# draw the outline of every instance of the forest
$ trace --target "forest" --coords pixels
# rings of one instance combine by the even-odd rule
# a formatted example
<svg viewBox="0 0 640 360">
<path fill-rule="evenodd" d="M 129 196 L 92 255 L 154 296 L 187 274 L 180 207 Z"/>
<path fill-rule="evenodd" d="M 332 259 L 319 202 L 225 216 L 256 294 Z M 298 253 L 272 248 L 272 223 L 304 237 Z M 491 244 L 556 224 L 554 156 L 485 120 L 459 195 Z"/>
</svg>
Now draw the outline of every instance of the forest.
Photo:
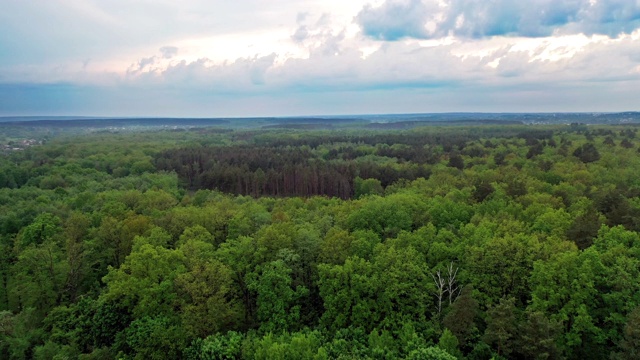
<svg viewBox="0 0 640 360">
<path fill-rule="evenodd" d="M 489 123 L 475 126 L 420 126 L 408 129 L 379 129 L 367 127 L 230 129 L 223 125 L 183 129 L 78 132 L 39 130 L 32 146 L 0 152 L 0 359 L 208 359 L 640 359 L 640 136 L 636 125 L 526 125 Z M 18 143 L 29 131 L 0 126 L 0 140 Z"/>
</svg>

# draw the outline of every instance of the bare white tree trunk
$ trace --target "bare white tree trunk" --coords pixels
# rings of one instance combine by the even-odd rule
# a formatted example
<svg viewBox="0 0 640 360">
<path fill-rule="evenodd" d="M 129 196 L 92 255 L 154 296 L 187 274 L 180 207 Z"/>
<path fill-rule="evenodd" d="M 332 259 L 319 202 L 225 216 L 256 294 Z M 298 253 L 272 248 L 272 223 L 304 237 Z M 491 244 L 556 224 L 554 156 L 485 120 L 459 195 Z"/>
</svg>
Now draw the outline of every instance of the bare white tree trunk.
<svg viewBox="0 0 640 360">
<path fill-rule="evenodd" d="M 456 277 L 458 272 L 459 268 L 454 266 L 452 261 L 447 269 L 447 288 L 446 290 L 449 296 L 449 304 L 451 305 L 453 301 L 455 301 L 460 294 L 461 288 L 457 283 Z"/>
<path fill-rule="evenodd" d="M 443 278 L 440 270 L 436 270 L 438 271 L 434 274 L 431 274 L 437 289 L 436 288 L 436 293 L 438 300 L 438 316 L 440 316 L 442 308 L 442 304 L 444 297 L 444 296 L 447 291 L 446 287 L 447 283 L 446 279 L 444 277 Z"/>
</svg>

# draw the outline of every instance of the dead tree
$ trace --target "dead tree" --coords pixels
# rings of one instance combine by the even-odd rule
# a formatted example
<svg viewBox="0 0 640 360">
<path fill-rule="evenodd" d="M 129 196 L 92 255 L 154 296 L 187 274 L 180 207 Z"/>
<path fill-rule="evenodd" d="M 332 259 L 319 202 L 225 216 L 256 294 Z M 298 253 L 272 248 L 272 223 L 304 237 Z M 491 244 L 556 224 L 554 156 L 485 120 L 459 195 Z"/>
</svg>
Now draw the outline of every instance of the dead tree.
<svg viewBox="0 0 640 360">
<path fill-rule="evenodd" d="M 449 305 L 451 305 L 457 298 L 460 294 L 461 288 L 458 284 L 457 279 L 458 267 L 454 268 L 454 264 L 452 261 L 446 270 L 446 276 L 438 269 L 435 274 L 431 274 L 432 277 L 436 286 L 436 294 L 438 301 L 438 316 L 440 316 L 442 309 L 442 305 L 445 295 L 448 295 Z"/>
<path fill-rule="evenodd" d="M 457 298 L 460 294 L 461 288 L 457 283 L 456 279 L 459 268 L 454 266 L 452 261 L 447 269 L 447 287 L 446 291 L 449 297 L 449 305 L 451 305 Z"/>
<path fill-rule="evenodd" d="M 446 279 L 444 277 L 443 278 L 440 270 L 436 270 L 438 271 L 434 274 L 431 274 L 432 277 L 436 286 L 436 293 L 438 300 L 438 316 L 440 316 L 442 308 L 442 304 L 444 296 L 447 291 L 446 287 L 447 283 Z"/>
</svg>

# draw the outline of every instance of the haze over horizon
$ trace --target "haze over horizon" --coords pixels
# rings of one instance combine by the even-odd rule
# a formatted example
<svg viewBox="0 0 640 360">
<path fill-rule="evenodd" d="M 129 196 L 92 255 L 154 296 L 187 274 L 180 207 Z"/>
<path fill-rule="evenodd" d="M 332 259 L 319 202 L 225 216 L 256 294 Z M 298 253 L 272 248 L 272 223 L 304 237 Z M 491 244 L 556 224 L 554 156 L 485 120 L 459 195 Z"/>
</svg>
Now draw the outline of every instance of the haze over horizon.
<svg viewBox="0 0 640 360">
<path fill-rule="evenodd" d="M 0 15 L 0 116 L 59 115 L 106 116 L 222 117 L 460 112 L 610 112 L 639 110 L 637 99 L 640 86 L 640 0 L 499 1 L 463 0 L 390 0 L 384 1 L 292 0 L 227 2 L 198 0 L 172 1 L 77 0 L 29 1 L 7 0 Z"/>
</svg>

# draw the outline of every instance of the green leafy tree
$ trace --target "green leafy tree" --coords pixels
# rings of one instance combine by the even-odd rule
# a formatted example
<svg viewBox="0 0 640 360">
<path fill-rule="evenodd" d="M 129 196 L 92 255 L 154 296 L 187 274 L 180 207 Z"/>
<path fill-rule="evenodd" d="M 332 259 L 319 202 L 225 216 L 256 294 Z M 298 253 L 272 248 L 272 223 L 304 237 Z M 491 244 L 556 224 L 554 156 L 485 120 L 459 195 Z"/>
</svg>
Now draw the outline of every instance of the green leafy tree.
<svg viewBox="0 0 640 360">
<path fill-rule="evenodd" d="M 107 286 L 104 296 L 108 300 L 118 301 L 131 309 L 135 319 L 144 316 L 155 316 L 172 314 L 177 298 L 174 281 L 177 276 L 185 272 L 185 259 L 183 253 L 178 250 L 171 250 L 145 243 L 146 239 L 138 236 L 136 248 L 125 260 L 120 268 L 110 268 L 109 272 L 103 279 Z"/>
<path fill-rule="evenodd" d="M 456 360 L 455 356 L 450 354 L 444 350 L 438 347 L 425 347 L 412 351 L 407 358 L 407 360 Z"/>
<path fill-rule="evenodd" d="M 526 303 L 530 293 L 529 280 L 534 261 L 540 257 L 541 245 L 536 237 L 518 233 L 513 235 L 509 234 L 503 237 L 495 237 L 491 238 L 483 244 L 467 247 L 466 264 L 462 267 L 469 269 L 471 282 L 483 298 L 482 302 L 486 304 L 497 303 L 500 298 L 507 296 L 513 296 L 521 303 Z"/>
<path fill-rule="evenodd" d="M 64 287 L 64 298 L 71 302 L 75 302 L 78 293 L 84 293 L 92 280 L 97 280 L 90 277 L 90 271 L 85 244 L 89 233 L 90 225 L 90 219 L 83 214 L 77 213 L 73 213 L 66 222 L 64 233 L 66 240 L 66 252 L 69 269 L 68 275 Z"/>
<path fill-rule="evenodd" d="M 108 300 L 103 296 L 95 302 L 95 311 L 91 320 L 92 328 L 90 333 L 94 344 L 96 348 L 109 348 L 118 342 L 118 338 L 121 332 L 127 328 L 133 319 L 132 318 L 131 310 L 124 304 L 115 299 Z"/>
<path fill-rule="evenodd" d="M 151 228 L 150 220 L 147 216 L 133 215 L 122 221 L 109 216 L 103 218 L 101 223 L 96 232 L 96 243 L 94 249 L 95 254 L 98 258 L 97 260 L 105 269 L 109 265 L 116 267 L 120 266 L 131 251 L 133 243 L 134 237 L 147 235 Z"/>
<path fill-rule="evenodd" d="M 37 314 L 44 316 L 47 312 L 60 303 L 62 299 L 62 290 L 69 273 L 69 267 L 60 244 L 49 240 L 37 245 L 32 244 L 20 253 L 13 268 L 13 275 L 9 284 L 10 303 L 17 312 L 25 308 L 34 308 Z"/>
<path fill-rule="evenodd" d="M 381 330 L 375 329 L 368 335 L 368 348 L 371 358 L 378 359 L 393 359 L 398 357 L 395 340 L 391 334 L 388 330 Z"/>
<path fill-rule="evenodd" d="M 250 351 L 243 352 L 243 357 L 259 360 L 269 360 L 273 359 L 282 360 L 294 359 L 309 360 L 323 360 L 328 359 L 326 352 L 321 346 L 321 336 L 316 332 L 295 332 L 297 333 L 276 335 L 269 333 L 258 339 L 253 339 Z"/>
<path fill-rule="evenodd" d="M 383 195 L 384 190 L 381 184 L 380 180 L 371 178 L 367 179 L 363 179 L 357 176 L 354 181 L 355 194 L 355 198 L 359 198 L 368 195 Z"/>
<path fill-rule="evenodd" d="M 600 154 L 595 146 L 591 143 L 586 143 L 576 149 L 573 153 L 574 156 L 578 158 L 584 163 L 591 163 L 600 160 Z"/>
<path fill-rule="evenodd" d="M 145 316 L 132 322 L 125 332 L 126 342 L 130 348 L 134 359 L 176 359 L 182 357 L 182 349 L 186 348 L 186 338 L 183 329 L 176 324 L 169 318 L 161 316 L 151 317 Z"/>
<path fill-rule="evenodd" d="M 495 348 L 498 355 L 509 356 L 516 348 L 515 341 L 517 334 L 517 328 L 515 302 L 515 298 L 502 298 L 499 303 L 495 305 L 487 311 L 487 327 L 484 336 L 484 341 L 491 345 Z"/>
<path fill-rule="evenodd" d="M 231 295 L 232 281 L 230 269 L 220 262 L 212 257 L 205 259 L 199 259 L 195 256 L 189 256 L 197 251 L 212 245 L 196 240 L 190 240 L 179 249 L 187 256 L 187 271 L 176 276 L 175 283 L 178 292 L 184 294 L 181 312 L 183 325 L 190 335 L 203 338 L 207 336 L 218 332 L 235 324 L 239 310 Z M 206 250 L 197 252 L 206 254 Z"/>
<path fill-rule="evenodd" d="M 575 242 L 579 249 L 583 250 L 591 246 L 593 242 L 593 240 L 597 235 L 602 223 L 601 217 L 595 209 L 591 208 L 576 217 L 571 225 L 567 230 L 566 237 Z"/>
<path fill-rule="evenodd" d="M 254 238 L 242 236 L 241 237 L 229 240 L 221 245 L 216 251 L 216 257 L 231 270 L 234 287 L 233 293 L 242 300 L 242 309 L 244 313 L 244 326 L 246 327 L 254 325 L 256 312 L 256 297 L 255 292 L 251 290 L 249 284 L 259 263 L 258 248 L 258 243 Z"/>
<path fill-rule="evenodd" d="M 576 356 L 584 356 L 600 354 L 602 341 L 605 337 L 602 329 L 596 325 L 592 306 L 598 303 L 598 286 L 603 273 L 603 266 L 598 254 L 590 248 L 581 253 L 574 251 L 562 252 L 554 255 L 547 262 L 537 262 L 531 275 L 532 287 L 532 299 L 530 307 L 532 311 L 540 311 L 549 315 L 551 321 L 557 321 L 563 323 L 563 335 L 558 340 L 560 348 L 569 352 Z"/>
<path fill-rule="evenodd" d="M 460 170 L 464 169 L 464 161 L 460 155 L 456 153 L 450 155 L 449 160 L 447 166 L 459 169 Z"/>
<path fill-rule="evenodd" d="M 624 336 L 622 341 L 620 342 L 619 347 L 621 351 L 615 353 L 610 356 L 614 359 L 624 359 L 635 360 L 640 359 L 640 307 L 636 307 L 628 316 L 624 329 Z"/>
<path fill-rule="evenodd" d="M 537 311 L 527 311 L 526 316 L 526 321 L 521 323 L 518 330 L 519 338 L 517 341 L 518 347 L 518 353 L 522 354 L 525 358 L 532 359 L 555 359 L 560 357 L 560 352 L 556 344 L 556 340 L 561 330 L 561 326 L 559 322 L 555 321 L 551 321 L 546 317 L 544 313 Z"/>
<path fill-rule="evenodd" d="M 350 230 L 371 230 L 385 238 L 395 237 L 401 230 L 410 230 L 413 222 L 410 213 L 409 204 L 402 202 L 402 197 L 388 197 L 384 198 L 376 197 L 370 197 L 362 200 L 362 207 L 359 209 L 350 213 L 347 220 Z"/>
<path fill-rule="evenodd" d="M 343 264 L 347 257 L 351 255 L 351 250 L 352 244 L 355 240 L 353 236 L 346 231 L 338 228 L 331 228 L 320 245 L 320 249 L 319 260 L 324 263 L 333 264 Z"/>
<path fill-rule="evenodd" d="M 381 327 L 394 331 L 400 331 L 404 323 L 408 321 L 418 324 L 425 324 L 427 315 L 436 311 L 431 295 L 432 283 L 420 254 L 412 248 L 398 249 L 390 247 L 379 246 L 373 262 L 373 272 L 372 282 L 376 285 L 374 308 L 375 313 L 380 315 Z"/>
<path fill-rule="evenodd" d="M 21 249 L 29 245 L 33 244 L 37 245 L 53 239 L 53 237 L 61 231 L 61 219 L 50 213 L 44 213 L 37 216 L 31 224 L 22 229 L 21 233 L 19 235 L 18 243 Z"/>
<path fill-rule="evenodd" d="M 376 305 L 375 294 L 377 287 L 373 279 L 373 268 L 371 262 L 355 257 L 347 259 L 343 265 L 334 265 L 322 264 L 318 265 L 319 277 L 318 284 L 325 310 L 322 316 L 321 322 L 328 331 L 334 332 L 340 329 L 349 327 L 366 329 L 370 332 L 379 321 L 381 315 L 375 311 Z"/>
<path fill-rule="evenodd" d="M 461 358 L 462 354 L 459 347 L 458 339 L 454 336 L 450 330 L 445 328 L 438 342 L 438 347 L 457 358 Z"/>
<path fill-rule="evenodd" d="M 477 336 L 478 329 L 476 323 L 476 319 L 479 314 L 479 308 L 478 303 L 473 296 L 473 285 L 468 285 L 463 287 L 459 297 L 453 303 L 443 320 L 443 324 L 458 340 L 460 345 L 463 349 L 469 345 L 475 336 Z"/>
<path fill-rule="evenodd" d="M 184 351 L 185 359 L 190 360 L 227 360 L 242 359 L 242 346 L 245 339 L 244 335 L 237 332 L 231 331 L 224 334 L 218 334 L 209 336 L 204 339 L 195 339 L 190 346 Z"/>
<path fill-rule="evenodd" d="M 276 260 L 262 266 L 261 273 L 249 281 L 249 288 L 257 293 L 257 316 L 260 323 L 260 330 L 264 333 L 272 332 L 277 333 L 293 330 L 299 327 L 300 311 L 299 300 L 308 294 L 308 289 L 302 286 L 292 287 L 291 270 L 283 260 Z"/>
</svg>

